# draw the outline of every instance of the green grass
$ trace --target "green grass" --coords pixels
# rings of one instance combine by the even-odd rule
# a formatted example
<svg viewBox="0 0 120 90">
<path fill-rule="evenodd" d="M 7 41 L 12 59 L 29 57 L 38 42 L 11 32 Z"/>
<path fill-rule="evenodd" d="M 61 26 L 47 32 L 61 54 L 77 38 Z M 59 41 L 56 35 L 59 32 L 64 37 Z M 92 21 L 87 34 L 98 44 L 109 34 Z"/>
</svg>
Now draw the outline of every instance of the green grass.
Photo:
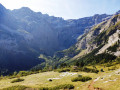
<svg viewBox="0 0 120 90">
<path fill-rule="evenodd" d="M 28 76 L 24 76 L 21 78 L 25 79 L 24 81 L 15 83 L 11 83 L 11 81 L 15 80 L 13 79 L 6 79 L 8 78 L 0 80 L 0 89 L 1 89 L 14 86 L 19 85 L 23 85 L 27 87 L 33 88 L 37 88 L 46 87 L 44 88 L 51 87 L 55 87 L 61 85 L 70 84 L 74 86 L 75 88 L 75 90 L 78 90 L 76 89 L 77 87 L 82 88 L 79 86 L 83 84 L 83 82 L 72 82 L 71 79 L 72 78 L 76 77 L 80 74 L 84 75 L 88 75 L 87 73 L 83 72 L 76 72 L 78 73 L 74 72 L 69 72 L 72 73 L 76 73 L 76 74 L 72 76 L 70 75 L 62 76 L 60 76 L 65 74 L 63 73 L 53 72 L 53 71 L 51 72 L 46 72 L 42 73 L 34 74 Z M 59 79 L 53 79 L 53 80 L 51 83 L 48 79 L 51 78 L 61 78 Z M 93 76 L 97 74 L 91 73 L 90 72 L 90 76 Z"/>
<path fill-rule="evenodd" d="M 68 72 L 71 73 L 77 73 L 74 75 L 69 75 L 61 76 L 65 74 L 65 72 L 61 73 L 57 72 L 50 71 L 52 72 L 46 72 L 34 74 L 26 76 L 22 76 L 22 79 L 24 79 L 24 81 L 15 83 L 11 83 L 11 81 L 15 80 L 14 78 L 8 79 L 9 78 L 4 78 L 0 80 L 0 89 L 7 90 L 13 90 L 17 90 L 17 89 L 12 89 L 11 88 L 25 88 L 23 87 L 27 88 L 25 87 L 34 88 L 54 88 L 63 87 L 60 85 L 63 85 L 65 87 L 71 85 L 70 87 L 73 86 L 75 90 L 88 90 L 88 86 L 92 81 L 93 80 L 94 80 L 99 77 L 100 77 L 100 79 L 99 80 L 95 82 L 94 86 L 97 87 L 104 88 L 102 89 L 109 90 L 120 90 L 120 85 L 119 87 L 120 79 L 120 75 L 115 75 L 115 71 L 118 69 L 120 69 L 120 64 L 115 64 L 114 66 L 106 67 L 107 62 L 106 64 L 103 64 L 95 66 L 99 71 L 102 69 L 104 70 L 104 72 L 100 72 L 98 74 L 96 73 L 89 73 L 80 71 L 78 72 Z M 92 78 L 93 79 L 85 82 L 78 81 L 76 82 L 73 82 L 70 80 L 79 76 L 77 75 L 87 76 Z M 111 81 L 107 83 L 103 83 L 106 81 L 110 79 L 113 80 L 115 79 L 118 78 L 116 81 Z M 51 83 L 48 79 L 50 78 L 59 78 L 57 79 L 52 79 Z M 93 66 L 87 66 L 87 68 L 93 68 Z M 112 70 L 107 70 L 109 69 L 114 69 Z M 111 75 L 111 77 L 109 77 L 107 76 Z M 101 78 L 104 78 L 103 81 Z M 114 67 L 116 66 L 117 68 Z M 2 89 L 5 88 L 6 88 L 6 89 Z M 8 88 L 9 88 L 11 89 L 9 89 L 7 89 Z M 25 89 L 21 89 L 23 90 Z M 18 90 L 21 90 L 19 89 Z"/>
</svg>

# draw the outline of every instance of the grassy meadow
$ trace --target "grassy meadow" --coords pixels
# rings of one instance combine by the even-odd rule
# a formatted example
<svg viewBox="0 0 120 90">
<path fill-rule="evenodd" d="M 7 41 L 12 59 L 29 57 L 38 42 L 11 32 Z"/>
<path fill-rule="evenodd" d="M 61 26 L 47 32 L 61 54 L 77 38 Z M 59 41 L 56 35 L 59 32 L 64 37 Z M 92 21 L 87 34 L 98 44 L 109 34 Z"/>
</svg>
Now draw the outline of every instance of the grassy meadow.
<svg viewBox="0 0 120 90">
<path fill-rule="evenodd" d="M 45 87 L 53 87 L 63 84 L 71 84 L 75 86 L 74 90 L 89 90 L 88 85 L 89 87 L 90 83 L 94 81 L 94 85 L 92 85 L 96 88 L 98 87 L 104 90 L 120 90 L 120 66 L 119 64 L 115 65 L 117 66 L 105 67 L 102 65 L 96 66 L 96 68 L 100 71 L 98 74 L 96 73 L 78 72 L 60 72 L 62 73 L 52 71 L 48 72 L 44 72 L 35 74 L 33 74 L 26 76 L 21 77 L 19 78 L 24 79 L 24 80 L 20 82 L 10 83 L 14 80 L 18 78 L 11 78 L 13 79 L 5 78 L 1 79 L 0 82 L 0 90 L 4 90 L 4 88 L 6 88 L 14 86 L 18 86 L 18 85 L 22 86 L 26 86 L 28 88 L 33 88 L 37 90 L 38 88 Z M 78 75 L 87 76 L 91 77 L 93 79 L 85 82 L 78 81 L 76 82 L 72 82 L 71 79 L 77 77 Z M 105 72 L 101 72 L 101 67 L 104 71 Z M 87 66 L 90 68 L 92 68 L 92 66 Z M 8 90 L 13 90 L 11 89 L 5 89 Z M 52 79 L 52 81 L 48 81 L 51 79 Z M 28 90 L 30 89 L 25 89 Z M 112 69 L 114 70 L 111 70 Z"/>
</svg>

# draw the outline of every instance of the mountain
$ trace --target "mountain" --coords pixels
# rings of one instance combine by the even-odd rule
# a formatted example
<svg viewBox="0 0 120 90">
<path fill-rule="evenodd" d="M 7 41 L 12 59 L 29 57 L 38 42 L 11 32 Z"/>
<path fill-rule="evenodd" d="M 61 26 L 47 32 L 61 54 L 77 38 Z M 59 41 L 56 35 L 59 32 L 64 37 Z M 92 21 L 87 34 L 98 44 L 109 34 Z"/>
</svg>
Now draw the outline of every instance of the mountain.
<svg viewBox="0 0 120 90">
<path fill-rule="evenodd" d="M 27 70 L 27 69 L 32 67 L 37 64 L 42 62 L 45 61 L 41 59 L 41 61 L 37 58 L 39 54 L 33 49 L 28 45 L 27 41 L 23 36 L 24 32 L 22 35 L 19 31 L 17 31 L 18 24 L 17 24 L 18 22 L 16 18 L 14 18 L 14 16 L 10 14 L 10 11 L 6 9 L 2 6 L 0 4 L 0 14 L 1 12 L 0 17 L 0 69 L 1 73 L 4 72 L 8 71 L 7 68 L 8 70 L 9 68 L 9 72 L 14 71 L 23 70 L 21 69 Z M 29 34 L 28 35 L 29 37 Z M 26 36 L 27 38 L 27 35 Z"/>
<path fill-rule="evenodd" d="M 79 19 L 63 20 L 65 19 L 57 17 L 46 15 L 48 14 L 43 14 L 39 12 L 35 12 L 30 9 L 26 7 L 24 7 L 19 9 L 11 10 L 13 11 L 6 9 L 1 3 L 0 5 L 0 54 L 0 69 L 2 72 L 2 68 L 4 70 L 8 69 L 10 71 L 26 70 L 31 68 L 32 67 L 45 61 L 44 59 L 38 58 L 40 54 L 49 55 L 47 56 L 51 55 L 51 56 L 57 51 L 63 50 L 69 48 L 69 47 L 77 42 L 77 38 L 85 32 L 88 32 L 92 26 L 93 26 L 105 20 L 107 20 L 112 16 L 104 14 L 100 15 L 97 14 L 93 16 Z"/>
<path fill-rule="evenodd" d="M 120 14 L 120 10 L 115 13 L 116 15 Z"/>
<path fill-rule="evenodd" d="M 118 15 L 120 14 L 116 15 L 110 18 L 110 19 L 103 22 L 97 25 L 90 30 L 89 33 L 88 33 L 79 39 L 78 43 L 76 45 L 79 49 L 82 48 L 82 49 L 86 49 L 88 53 L 92 51 L 94 49 L 100 46 L 100 45 L 104 45 L 103 46 L 98 53 L 99 54 L 105 52 L 106 49 L 113 45 L 117 42 L 119 41 L 120 23 L 120 15 Z"/>
<path fill-rule="evenodd" d="M 120 25 L 120 14 L 116 14 L 111 17 L 111 18 L 100 23 L 95 26 L 94 26 L 86 33 L 80 36 L 77 43 L 68 49 L 58 52 L 54 55 L 54 58 L 58 58 L 58 60 L 59 64 L 64 62 L 65 63 L 72 63 L 77 61 L 80 62 L 84 62 L 84 64 L 96 64 L 105 62 L 109 62 L 115 59 L 115 58 L 120 56 Z"/>
<path fill-rule="evenodd" d="M 23 7 L 23 8 L 15 10 L 14 10 L 11 12 L 14 17 L 18 19 L 18 21 L 23 25 L 19 26 L 20 28 L 32 34 L 34 39 L 34 42 L 31 43 L 35 45 L 40 47 L 37 48 L 40 48 L 44 50 L 46 54 L 51 55 L 55 54 L 54 53 L 54 52 L 68 48 L 72 45 L 76 43 L 77 39 L 78 36 L 84 33 L 85 29 L 87 29 L 96 24 L 101 22 L 102 21 L 107 17 L 111 15 L 102 14 L 104 15 L 97 15 L 90 17 L 88 17 L 76 20 L 65 20 L 61 18 L 47 15 L 47 14 L 44 15 L 39 12 L 34 12 L 28 8 L 27 7 Z M 39 39 L 39 43 L 38 41 Z M 48 44 L 49 42 L 49 46 Z"/>
</svg>

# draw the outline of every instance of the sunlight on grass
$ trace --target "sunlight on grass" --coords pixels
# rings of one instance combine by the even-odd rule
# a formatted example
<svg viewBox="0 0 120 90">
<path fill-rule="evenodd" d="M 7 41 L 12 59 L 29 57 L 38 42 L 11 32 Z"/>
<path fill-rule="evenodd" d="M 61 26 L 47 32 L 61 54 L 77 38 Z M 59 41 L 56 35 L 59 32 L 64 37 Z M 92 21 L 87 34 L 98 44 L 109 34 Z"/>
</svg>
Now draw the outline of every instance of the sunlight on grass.
<svg viewBox="0 0 120 90">
<path fill-rule="evenodd" d="M 71 84 L 75 86 L 75 90 L 88 90 L 88 86 L 91 82 L 92 81 L 98 78 L 99 76 L 99 79 L 95 81 L 94 87 L 104 88 L 106 90 L 120 90 L 120 84 L 119 86 L 120 80 L 120 75 L 118 75 L 117 76 L 116 71 L 120 69 L 109 71 L 108 72 L 108 68 L 110 68 L 113 66 L 109 67 L 104 67 L 104 65 L 99 66 L 98 64 L 96 67 L 99 71 L 101 70 L 101 67 L 104 71 L 105 72 L 99 72 L 98 74 L 94 73 L 78 72 L 67 72 L 69 73 L 65 72 L 61 73 L 50 71 L 52 72 L 47 72 L 35 74 L 30 75 L 22 77 L 25 80 L 21 82 L 11 83 L 15 78 L 13 79 L 4 79 L 0 80 L 0 89 L 1 89 L 13 86 L 21 85 L 26 86 L 32 88 L 48 87 L 52 87 L 63 84 Z M 78 82 L 72 82 L 71 79 L 77 77 L 79 75 L 92 77 L 92 80 L 85 82 L 76 81 Z M 86 67 L 93 68 L 93 66 L 92 66 L 88 66 Z M 117 64 L 116 67 L 120 68 L 119 64 L 118 66 Z M 49 79 L 52 79 L 52 81 L 49 81 Z M 110 87 L 112 88 L 109 88 Z"/>
</svg>

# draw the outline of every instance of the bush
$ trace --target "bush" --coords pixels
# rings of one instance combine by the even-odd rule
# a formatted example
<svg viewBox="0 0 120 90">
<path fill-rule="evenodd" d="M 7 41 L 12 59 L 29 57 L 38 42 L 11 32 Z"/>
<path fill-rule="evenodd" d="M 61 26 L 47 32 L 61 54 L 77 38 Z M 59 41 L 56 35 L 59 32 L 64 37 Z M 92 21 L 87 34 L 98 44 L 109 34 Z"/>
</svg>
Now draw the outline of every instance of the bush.
<svg viewBox="0 0 120 90">
<path fill-rule="evenodd" d="M 43 87 L 39 88 L 39 90 L 54 90 L 67 89 L 74 89 L 74 86 L 71 84 L 61 84 L 63 85 L 59 85 L 54 87 Z M 22 86 L 13 86 L 8 88 L 2 89 L 5 90 L 24 90 L 28 87 Z M 35 88 L 32 90 L 36 90 Z M 38 87 L 37 89 L 38 90 Z"/>
<path fill-rule="evenodd" d="M 108 68 L 108 71 L 110 71 L 118 69 L 115 65 L 114 67 Z"/>
<path fill-rule="evenodd" d="M 71 69 L 71 72 L 79 72 L 80 71 L 93 73 L 98 73 L 99 71 L 100 70 L 90 68 L 84 67 L 82 68 L 78 68 L 77 70 Z"/>
<path fill-rule="evenodd" d="M 15 76 L 11 76 L 7 77 L 10 79 L 17 78 Z"/>
<path fill-rule="evenodd" d="M 98 73 L 100 71 L 98 70 L 89 68 L 85 67 L 84 68 L 83 67 L 81 71 L 94 73 Z"/>
<path fill-rule="evenodd" d="M 113 66 L 112 63 L 108 63 L 107 62 L 106 67 L 109 67 Z"/>
<path fill-rule="evenodd" d="M 71 84 L 64 84 L 56 86 L 52 89 L 54 90 L 65 89 L 74 89 L 74 86 Z"/>
<path fill-rule="evenodd" d="M 75 82 L 80 81 L 85 82 L 92 79 L 91 77 L 85 76 L 83 77 L 76 77 L 70 80 L 73 82 Z"/>
<path fill-rule="evenodd" d="M 54 87 L 42 87 L 38 89 L 40 90 L 54 90 L 67 89 L 74 89 L 74 86 L 71 84 L 61 84 L 63 85 L 59 85 Z"/>
<path fill-rule="evenodd" d="M 58 73 L 70 71 L 70 69 L 66 68 L 62 69 L 57 69 L 56 71 L 60 72 Z"/>
<path fill-rule="evenodd" d="M 53 90 L 48 87 L 42 87 L 38 89 L 41 90 Z"/>
<path fill-rule="evenodd" d="M 22 86 L 13 86 L 11 87 L 5 88 L 2 90 L 24 90 L 28 87 Z"/>
<path fill-rule="evenodd" d="M 116 59 L 116 63 L 119 64 L 120 62 L 120 57 Z"/>
<path fill-rule="evenodd" d="M 32 74 L 28 71 L 21 71 L 16 75 L 21 76 L 26 76 Z"/>
<path fill-rule="evenodd" d="M 118 47 L 119 47 L 119 44 L 117 42 L 115 45 L 111 46 L 108 48 L 106 49 L 109 51 L 116 52 Z"/>
<path fill-rule="evenodd" d="M 12 83 L 24 81 L 24 79 L 23 79 L 17 78 L 19 79 L 15 79 L 12 81 L 10 82 Z"/>
<path fill-rule="evenodd" d="M 73 72 L 77 72 L 82 71 L 78 69 L 76 70 L 72 69 L 69 71 Z"/>
<path fill-rule="evenodd" d="M 78 75 L 78 77 L 82 77 L 82 75 Z"/>
</svg>

